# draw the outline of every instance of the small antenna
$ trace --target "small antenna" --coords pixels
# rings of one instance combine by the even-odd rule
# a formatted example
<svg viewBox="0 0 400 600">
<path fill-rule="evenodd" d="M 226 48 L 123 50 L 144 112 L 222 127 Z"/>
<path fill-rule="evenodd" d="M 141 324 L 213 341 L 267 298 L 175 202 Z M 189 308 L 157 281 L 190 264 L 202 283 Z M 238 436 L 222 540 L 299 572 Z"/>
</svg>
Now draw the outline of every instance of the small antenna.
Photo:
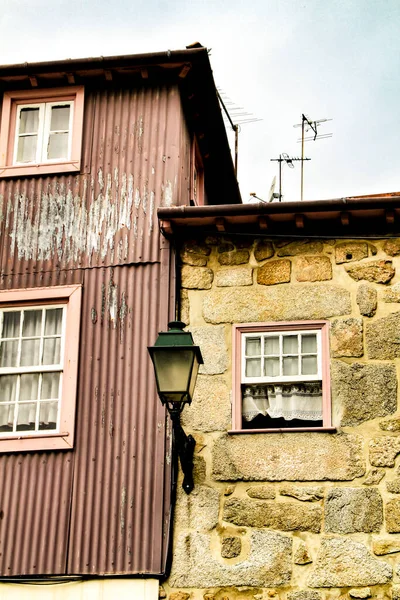
<svg viewBox="0 0 400 600">
<path fill-rule="evenodd" d="M 262 120 L 247 112 L 239 112 L 245 109 L 234 104 L 221 88 L 217 87 L 217 96 L 224 111 L 226 116 L 226 118 L 235 134 L 235 175 L 237 179 L 238 167 L 238 139 L 241 125 Z"/>
<path fill-rule="evenodd" d="M 274 161 L 279 163 L 279 195 L 278 193 L 279 202 L 281 202 L 283 197 L 282 192 L 282 163 L 285 162 L 290 168 L 294 168 L 293 161 L 301 161 L 301 165 L 305 161 L 311 160 L 310 158 L 296 157 L 291 157 L 286 153 L 281 153 L 278 158 L 269 159 L 270 161 Z M 272 195 L 269 197 L 271 202 L 276 196 L 272 189 Z"/>
<path fill-rule="evenodd" d="M 296 141 L 301 142 L 302 146 L 302 152 L 301 157 L 304 161 L 304 141 L 316 141 L 318 137 L 318 139 L 323 139 L 332 137 L 333 133 L 329 133 L 320 135 L 318 132 L 318 126 L 323 123 L 333 120 L 331 119 L 321 119 L 312 121 L 307 117 L 302 113 L 302 119 L 301 123 L 295 125 L 292 127 L 302 127 L 302 133 L 301 138 Z M 303 201 L 304 175 L 303 161 L 301 164 L 301 201 Z M 309 133 L 307 132 L 312 131 L 314 134 L 309 137 L 305 138 L 305 133 Z"/>
</svg>

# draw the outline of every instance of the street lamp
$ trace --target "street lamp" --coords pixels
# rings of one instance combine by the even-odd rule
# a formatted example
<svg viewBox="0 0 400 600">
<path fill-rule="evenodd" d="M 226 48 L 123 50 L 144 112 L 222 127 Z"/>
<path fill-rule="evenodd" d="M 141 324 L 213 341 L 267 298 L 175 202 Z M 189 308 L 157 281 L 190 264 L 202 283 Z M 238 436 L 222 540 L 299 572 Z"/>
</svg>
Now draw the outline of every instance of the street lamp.
<svg viewBox="0 0 400 600">
<path fill-rule="evenodd" d="M 160 332 L 154 346 L 147 347 L 153 363 L 155 374 L 158 395 L 163 405 L 165 405 L 169 413 L 173 424 L 174 436 L 184 477 L 182 487 L 188 495 L 194 487 L 193 478 L 193 457 L 195 441 L 191 435 L 187 436 L 180 423 L 180 415 L 185 405 L 192 402 L 193 395 L 199 367 L 203 362 L 200 348 L 194 345 L 191 333 L 183 331 L 185 323 L 178 321 L 173 321 L 168 324 L 169 332 Z"/>
</svg>

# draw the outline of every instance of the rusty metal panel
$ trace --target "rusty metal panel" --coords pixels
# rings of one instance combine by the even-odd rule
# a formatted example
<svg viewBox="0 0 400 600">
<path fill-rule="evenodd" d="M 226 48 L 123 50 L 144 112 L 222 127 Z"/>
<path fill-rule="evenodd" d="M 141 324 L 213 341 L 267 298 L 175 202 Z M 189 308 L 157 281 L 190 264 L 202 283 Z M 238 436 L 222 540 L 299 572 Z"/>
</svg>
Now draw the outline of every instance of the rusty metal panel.
<svg viewBox="0 0 400 600">
<path fill-rule="evenodd" d="M 160 264 L 104 269 L 93 269 L 85 273 L 80 372 L 80 389 L 77 414 L 76 463 L 69 548 L 68 573 L 96 574 L 143 573 L 162 573 L 165 556 L 163 523 L 169 499 L 164 497 L 166 434 L 166 415 L 155 393 L 154 378 L 146 347 L 154 342 L 159 328 L 159 302 Z"/>
<path fill-rule="evenodd" d="M 169 275 L 169 249 L 161 247 L 155 208 L 186 202 L 181 193 L 188 187 L 189 141 L 177 86 L 149 86 L 138 89 L 86 90 L 85 118 L 81 175 L 0 180 L 0 288 L 6 289 L 82 283 L 83 289 L 75 448 L 65 452 L 0 455 L 2 486 L 0 493 L 0 575 L 93 574 L 161 574 L 165 567 L 168 539 L 170 491 L 169 438 L 165 413 L 157 398 L 146 347 L 154 342 L 159 329 L 166 326 L 173 301 Z"/>
<path fill-rule="evenodd" d="M 44 452 L 42 453 L 10 454 L 0 455 L 0 475 L 2 483 L 0 490 L 0 576 L 54 574 L 64 574 L 66 568 L 68 531 L 69 527 L 74 456 L 72 452 Z"/>
<path fill-rule="evenodd" d="M 189 156 L 187 145 L 182 142 L 187 136 L 178 86 L 143 86 L 139 88 L 119 89 L 86 90 L 82 159 L 82 171 L 80 175 L 35 177 L 0 181 L 0 208 L 2 247 L 1 272 L 3 276 L 18 273 L 46 272 L 76 267 L 105 266 L 158 260 L 158 242 L 153 233 L 158 228 L 156 209 L 160 206 L 177 205 L 188 201 L 187 185 Z"/>
</svg>

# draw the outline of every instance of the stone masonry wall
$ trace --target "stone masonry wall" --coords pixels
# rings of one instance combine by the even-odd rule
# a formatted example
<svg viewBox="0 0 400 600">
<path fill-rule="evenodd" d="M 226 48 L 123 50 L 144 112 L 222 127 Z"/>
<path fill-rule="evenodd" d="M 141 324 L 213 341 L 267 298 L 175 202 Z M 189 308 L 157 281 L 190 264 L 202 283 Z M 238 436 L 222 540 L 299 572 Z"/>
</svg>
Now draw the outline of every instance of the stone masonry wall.
<svg viewBox="0 0 400 600">
<path fill-rule="evenodd" d="M 315 600 L 347 598 L 400 598 L 400 412 L 398 408 L 398 383 L 400 360 L 400 239 L 366 241 L 350 240 L 277 240 L 239 236 L 212 237 L 187 241 L 182 248 L 182 320 L 187 323 L 206 360 L 200 370 L 194 401 L 182 414 L 183 428 L 196 437 L 195 490 L 187 497 L 179 486 L 175 516 L 174 549 L 171 576 L 160 586 L 160 596 L 169 600 L 234 600 L 238 599 Z M 231 435 L 232 323 L 328 319 L 330 324 L 332 415 L 336 433 L 311 432 Z"/>
</svg>

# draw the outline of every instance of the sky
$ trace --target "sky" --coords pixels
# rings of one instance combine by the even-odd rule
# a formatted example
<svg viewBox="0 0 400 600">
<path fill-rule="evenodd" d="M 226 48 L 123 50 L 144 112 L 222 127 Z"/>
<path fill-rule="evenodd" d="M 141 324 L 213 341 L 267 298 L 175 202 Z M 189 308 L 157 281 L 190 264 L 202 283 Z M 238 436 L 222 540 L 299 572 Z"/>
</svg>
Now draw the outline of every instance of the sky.
<svg viewBox="0 0 400 600">
<path fill-rule="evenodd" d="M 238 177 L 243 201 L 248 202 L 252 192 L 264 201 L 269 199 L 272 180 L 276 178 L 275 192 L 279 192 L 278 163 L 270 160 L 286 152 L 291 157 L 301 158 L 300 129 L 292 126 L 300 122 L 303 112 L 310 120 L 333 119 L 318 126 L 320 134 L 333 133 L 332 137 L 305 142 L 305 156 L 312 159 L 304 163 L 304 200 L 317 200 L 400 191 L 400 0 L 69 0 L 0 0 L 0 64 L 4 64 L 175 50 L 197 41 L 209 49 L 216 84 L 227 98 L 259 121 L 241 125 L 239 137 L 239 164 Z M 293 170 L 282 164 L 282 192 L 284 201 L 300 201 L 300 162 L 295 162 Z M 233 135 L 231 131 L 228 136 L 233 146 Z"/>
</svg>

